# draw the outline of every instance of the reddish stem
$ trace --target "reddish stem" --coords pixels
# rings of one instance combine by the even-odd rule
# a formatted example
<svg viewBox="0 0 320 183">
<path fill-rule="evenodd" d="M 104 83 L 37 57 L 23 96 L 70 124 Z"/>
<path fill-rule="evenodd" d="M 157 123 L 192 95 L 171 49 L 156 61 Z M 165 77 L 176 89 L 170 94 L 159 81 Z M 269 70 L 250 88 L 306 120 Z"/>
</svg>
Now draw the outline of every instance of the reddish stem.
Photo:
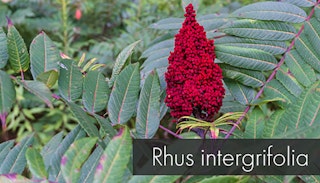
<svg viewBox="0 0 320 183">
<path fill-rule="evenodd" d="M 170 130 L 166 128 L 161 125 L 159 125 L 160 128 L 165 131 L 177 138 L 181 139 L 183 138 L 179 135 L 178 135 Z"/>
<path fill-rule="evenodd" d="M 304 25 L 302 25 L 300 29 L 291 43 L 287 49 L 285 53 L 282 57 L 274 70 L 257 94 L 254 98 L 253 100 L 260 98 L 267 84 L 272 80 L 273 80 L 278 70 L 284 62 L 286 57 L 286 54 L 290 52 L 294 45 L 297 38 L 299 38 L 301 34 L 304 29 Z M 252 106 L 248 105 L 243 113 L 236 122 L 233 126 L 229 131 L 225 137 L 225 139 L 228 139 L 234 131 L 236 128 L 238 126 L 249 111 L 251 107 Z M 314 13 L 316 7 L 320 2 L 320 0 L 318 0 L 309 15 L 306 19 L 306 21 L 309 21 Z"/>
<path fill-rule="evenodd" d="M 1 114 L 0 113 L 0 118 L 2 126 L 2 131 L 5 132 L 6 132 L 6 118 L 7 114 L 5 113 Z"/>
</svg>

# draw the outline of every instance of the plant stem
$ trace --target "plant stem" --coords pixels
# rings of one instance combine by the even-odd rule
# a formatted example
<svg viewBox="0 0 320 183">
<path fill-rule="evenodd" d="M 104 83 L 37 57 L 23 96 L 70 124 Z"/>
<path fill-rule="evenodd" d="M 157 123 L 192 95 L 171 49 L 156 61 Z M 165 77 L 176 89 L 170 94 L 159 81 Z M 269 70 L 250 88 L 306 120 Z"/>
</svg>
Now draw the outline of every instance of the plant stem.
<svg viewBox="0 0 320 183">
<path fill-rule="evenodd" d="M 67 4 L 66 0 L 61 0 L 61 6 L 62 10 L 61 15 L 62 21 L 63 27 L 62 25 L 63 33 L 63 48 L 64 46 L 63 50 L 65 54 L 67 54 L 68 48 L 68 17 Z"/>
<path fill-rule="evenodd" d="M 293 40 L 292 41 L 284 54 L 275 68 L 272 73 L 264 84 L 256 95 L 253 100 L 260 98 L 267 84 L 272 80 L 273 80 L 276 74 L 279 69 L 283 64 L 285 60 L 287 53 L 289 53 L 293 47 L 295 43 L 296 39 L 298 39 L 304 29 L 304 25 L 303 24 Z M 229 131 L 225 137 L 225 139 L 228 139 L 236 128 L 238 126 L 249 111 L 251 107 L 252 106 L 248 105 L 243 113 L 238 119 L 231 129 Z M 314 13 L 315 8 L 320 4 L 320 0 L 318 0 L 315 4 L 309 15 L 306 19 L 306 21 L 308 21 L 310 20 Z"/>
<path fill-rule="evenodd" d="M 160 128 L 165 131 L 177 138 L 181 139 L 183 138 L 179 135 L 178 135 L 170 130 L 166 128 L 161 125 L 159 125 Z"/>
<path fill-rule="evenodd" d="M 1 114 L 0 113 L 0 118 L 2 126 L 2 131 L 5 132 L 6 132 L 6 118 L 7 114 L 5 113 Z"/>
</svg>

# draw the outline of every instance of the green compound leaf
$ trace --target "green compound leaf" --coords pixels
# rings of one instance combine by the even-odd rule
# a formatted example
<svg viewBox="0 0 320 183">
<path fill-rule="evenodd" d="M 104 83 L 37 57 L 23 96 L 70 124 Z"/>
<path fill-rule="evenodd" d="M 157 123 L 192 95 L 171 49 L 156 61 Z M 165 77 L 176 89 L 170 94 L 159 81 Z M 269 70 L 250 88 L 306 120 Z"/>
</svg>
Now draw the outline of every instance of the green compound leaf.
<svg viewBox="0 0 320 183">
<path fill-rule="evenodd" d="M 14 85 L 9 75 L 5 72 L 0 70 L 0 114 L 6 114 L 10 112 L 16 98 L 16 91 L 14 87 Z"/>
<path fill-rule="evenodd" d="M 124 124 L 131 118 L 134 113 L 136 109 L 136 104 L 138 100 L 138 96 L 140 88 L 140 81 L 139 64 L 134 64 L 126 67 L 119 75 L 113 87 L 108 104 L 109 117 L 113 125 L 114 124 Z"/>
<path fill-rule="evenodd" d="M 0 29 L 0 69 L 5 67 L 7 63 L 8 59 L 8 53 L 7 42 L 7 38 L 5 33 L 2 28 L 1 26 Z"/>
<path fill-rule="evenodd" d="M 97 142 L 97 138 L 87 137 L 89 138 L 83 138 L 78 140 L 74 142 L 62 157 L 61 162 L 61 170 L 65 180 L 67 183 L 71 183 L 76 182 L 79 180 L 80 176 L 80 169 L 82 165 L 89 156 L 91 152 L 91 150 L 96 143 Z"/>
<path fill-rule="evenodd" d="M 239 9 L 232 13 L 232 14 L 241 18 L 255 19 L 260 20 L 266 20 L 281 21 L 295 23 L 300 23 L 304 21 L 307 17 L 307 15 L 305 11 L 298 7 L 294 5 L 286 3 L 278 2 L 258 2 L 260 3 L 256 3 L 248 5 Z"/>
<path fill-rule="evenodd" d="M 147 77 L 141 91 L 139 100 L 138 104 L 136 124 L 136 129 L 138 138 L 152 138 L 156 132 L 159 126 L 160 120 L 160 84 L 158 76 L 156 71 L 153 72 Z"/>
<path fill-rule="evenodd" d="M 23 39 L 17 30 L 12 24 L 10 20 L 9 22 L 8 27 L 8 35 L 7 33 L 8 44 L 9 62 L 11 66 L 11 67 L 16 73 L 20 72 L 24 72 L 28 70 L 30 61 L 29 58 L 28 50 L 25 43 Z"/>
<path fill-rule="evenodd" d="M 97 71 L 89 71 L 84 79 L 83 88 L 83 94 L 82 98 L 84 106 L 90 113 L 93 113 L 98 112 L 104 109 L 105 109 L 106 106 L 109 98 L 110 90 L 106 81 L 105 78 L 101 72 Z"/>
<path fill-rule="evenodd" d="M 77 99 L 81 96 L 83 87 L 83 77 L 79 67 L 78 67 L 74 61 L 65 59 L 59 63 L 60 67 L 60 72 L 58 81 L 58 85 L 59 91 L 62 97 L 68 101 L 73 101 Z"/>
<path fill-rule="evenodd" d="M 93 183 L 108 183 L 110 182 L 115 183 L 119 183 L 123 182 L 121 181 L 125 173 L 127 165 L 128 165 L 132 151 L 132 141 L 130 135 L 129 129 L 126 126 L 120 130 L 119 134 L 112 139 L 109 143 L 102 156 L 101 157 L 95 173 L 94 179 Z"/>
<path fill-rule="evenodd" d="M 41 155 L 36 149 L 32 148 L 28 148 L 26 152 L 26 155 L 27 163 L 32 174 L 34 176 L 40 179 L 46 179 L 48 175 L 48 174 L 45 167 L 44 161 Z"/>
<path fill-rule="evenodd" d="M 33 78 L 36 79 L 38 75 L 44 72 L 49 72 L 47 71 L 53 70 L 58 71 L 58 63 L 61 59 L 57 48 L 50 38 L 44 33 L 46 32 L 41 32 L 39 35 L 34 38 L 30 46 L 30 53 L 31 71 Z"/>
<path fill-rule="evenodd" d="M 115 62 L 115 65 L 114 65 L 111 77 L 109 81 L 109 87 L 112 87 L 118 76 L 124 66 L 126 62 L 126 61 L 133 51 L 133 50 L 135 47 L 140 41 L 140 40 L 131 44 L 122 50 L 119 54 Z"/>
</svg>

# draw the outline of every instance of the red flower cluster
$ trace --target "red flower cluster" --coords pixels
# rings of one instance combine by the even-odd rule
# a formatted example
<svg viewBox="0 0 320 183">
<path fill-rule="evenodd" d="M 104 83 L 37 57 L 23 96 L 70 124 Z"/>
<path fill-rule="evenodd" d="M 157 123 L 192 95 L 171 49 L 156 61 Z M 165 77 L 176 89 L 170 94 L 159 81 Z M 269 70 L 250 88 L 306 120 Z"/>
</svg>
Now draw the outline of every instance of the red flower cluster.
<svg viewBox="0 0 320 183">
<path fill-rule="evenodd" d="M 218 65 L 214 63 L 215 56 L 214 49 L 214 41 L 206 39 L 206 34 L 203 27 L 195 19 L 196 15 L 191 3 L 186 8 L 185 19 L 179 32 L 175 37 L 175 44 L 174 51 L 170 53 L 168 70 L 165 74 L 165 78 L 167 83 L 167 95 L 165 101 L 168 107 L 170 107 L 172 116 L 178 119 L 183 116 L 189 116 L 192 114 L 196 117 L 207 121 L 213 119 L 214 114 L 218 112 L 222 104 L 222 100 L 224 96 L 225 92 L 222 81 L 222 70 Z"/>
</svg>

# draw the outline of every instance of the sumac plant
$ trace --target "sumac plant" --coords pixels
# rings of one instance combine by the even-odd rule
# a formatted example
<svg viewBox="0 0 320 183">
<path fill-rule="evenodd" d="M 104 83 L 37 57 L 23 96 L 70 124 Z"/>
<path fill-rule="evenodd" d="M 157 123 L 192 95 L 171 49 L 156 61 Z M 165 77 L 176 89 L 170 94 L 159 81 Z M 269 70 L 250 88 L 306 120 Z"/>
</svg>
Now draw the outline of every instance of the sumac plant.
<svg viewBox="0 0 320 183">
<path fill-rule="evenodd" d="M 15 105 L 23 99 L 15 94 L 23 92 L 34 95 L 43 108 L 55 109 L 57 100 L 64 105 L 60 112 L 71 111 L 79 125 L 66 134 L 62 132 L 57 133 L 42 147 L 36 146 L 37 133 L 28 136 L 16 143 L 12 140 L 6 140 L 0 144 L 0 182 L 105 182 L 109 183 L 124 182 L 248 182 L 320 182 L 320 177 L 316 176 L 178 176 L 138 176 L 132 174 L 132 138 L 200 138 L 197 134 L 188 130 L 196 128 L 211 132 L 208 138 L 252 138 L 320 138 L 320 117 L 319 113 L 320 103 L 320 0 L 284 0 L 254 3 L 240 8 L 230 13 L 210 14 L 202 15 L 186 1 L 181 1 L 185 9 L 185 18 L 167 18 L 150 25 L 150 28 L 162 30 L 162 36 L 155 38 L 153 42 L 142 54 L 139 60 L 130 59 L 135 47 L 142 42 L 137 40 L 123 49 L 114 62 L 112 73 L 106 76 L 102 70 L 103 65 L 96 63 L 94 58 L 86 58 L 74 59 L 62 54 L 55 44 L 45 32 L 38 33 L 28 48 L 18 30 L 9 19 L 7 28 L 0 26 L 0 116 L 2 127 L 1 136 L 6 137 L 7 127 L 12 121 L 7 120 Z M 20 105 L 18 109 L 30 108 L 35 105 Z M 196 2 L 193 7 L 198 7 Z"/>
</svg>

